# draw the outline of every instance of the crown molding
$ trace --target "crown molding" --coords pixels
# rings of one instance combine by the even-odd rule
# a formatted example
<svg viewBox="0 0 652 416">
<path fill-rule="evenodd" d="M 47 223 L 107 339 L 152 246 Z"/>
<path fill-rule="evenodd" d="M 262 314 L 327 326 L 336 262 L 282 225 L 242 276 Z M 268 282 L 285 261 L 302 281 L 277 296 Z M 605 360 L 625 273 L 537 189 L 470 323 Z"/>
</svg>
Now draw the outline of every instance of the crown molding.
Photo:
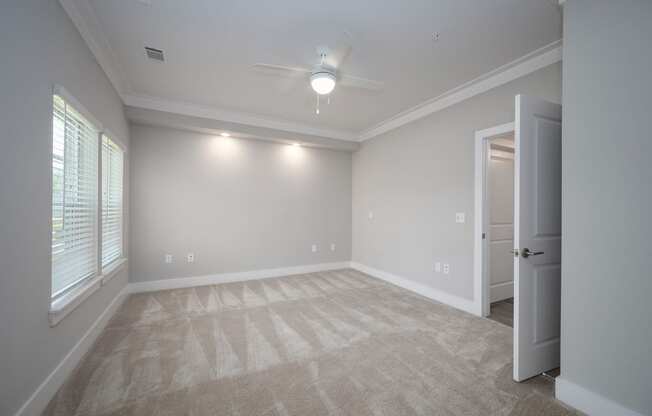
<svg viewBox="0 0 652 416">
<path fill-rule="evenodd" d="M 555 63 L 562 60 L 562 40 L 556 41 L 468 82 L 398 114 L 370 128 L 357 132 L 347 130 L 322 128 L 311 125 L 273 118 L 251 113 L 240 112 L 145 95 L 135 94 L 126 75 L 121 71 L 92 6 L 88 0 L 58 0 L 69 16 L 124 103 L 128 106 L 216 120 L 333 139 L 358 142 L 364 141 L 436 112 Z M 562 5 L 565 0 L 559 0 Z"/>
<path fill-rule="evenodd" d="M 119 96 L 130 90 L 130 85 L 127 79 L 116 64 L 117 60 L 108 43 L 105 36 L 101 31 L 101 26 L 93 10 L 92 5 L 85 0 L 81 3 L 85 13 L 83 13 L 79 6 L 79 2 L 72 0 L 59 0 L 61 5 L 70 18 L 94 56 L 96 60 L 109 79 Z"/>
<path fill-rule="evenodd" d="M 439 111 L 477 95 L 517 79 L 562 60 L 562 39 L 554 42 L 472 80 L 394 116 L 361 133 L 358 139 L 364 141 Z"/>
<path fill-rule="evenodd" d="M 68 15 L 114 87 L 125 105 L 140 108 L 175 113 L 188 116 L 199 117 L 234 123 L 245 124 L 257 127 L 267 128 L 308 135 L 357 142 L 357 132 L 335 129 L 327 129 L 290 121 L 270 118 L 255 114 L 228 110 L 150 96 L 135 94 L 127 78 L 120 69 L 105 35 L 101 29 L 101 25 L 91 4 L 86 0 L 58 0 Z"/>
<path fill-rule="evenodd" d="M 340 140 L 357 142 L 357 138 L 354 132 L 344 130 L 326 129 L 289 121 L 262 117 L 258 115 L 244 112 L 235 112 L 212 107 L 144 95 L 124 94 L 122 97 L 125 105 L 133 107 L 207 119 L 253 126 L 289 132 Z"/>
</svg>

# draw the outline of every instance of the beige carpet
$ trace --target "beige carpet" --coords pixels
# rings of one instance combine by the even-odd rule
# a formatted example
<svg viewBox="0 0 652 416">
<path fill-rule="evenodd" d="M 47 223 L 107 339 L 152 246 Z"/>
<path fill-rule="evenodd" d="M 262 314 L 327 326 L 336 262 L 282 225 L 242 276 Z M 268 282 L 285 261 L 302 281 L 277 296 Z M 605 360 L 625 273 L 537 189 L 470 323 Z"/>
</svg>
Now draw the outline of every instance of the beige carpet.
<svg viewBox="0 0 652 416">
<path fill-rule="evenodd" d="M 93 348 L 47 407 L 45 415 L 194 415 L 309 415 L 561 415 L 574 414 L 552 398 L 552 383 L 540 377 L 520 384 L 511 381 L 512 333 L 509 327 L 447 307 L 352 270 L 329 272 L 132 295 L 108 325 Z"/>
</svg>

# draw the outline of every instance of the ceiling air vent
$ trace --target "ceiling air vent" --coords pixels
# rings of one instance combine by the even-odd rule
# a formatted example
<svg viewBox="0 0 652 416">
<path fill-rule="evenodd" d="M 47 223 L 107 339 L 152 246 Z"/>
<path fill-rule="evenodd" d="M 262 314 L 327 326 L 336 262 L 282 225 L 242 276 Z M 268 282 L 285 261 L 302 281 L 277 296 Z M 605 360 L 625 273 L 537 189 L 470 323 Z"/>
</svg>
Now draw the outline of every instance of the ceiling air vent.
<svg viewBox="0 0 652 416">
<path fill-rule="evenodd" d="M 145 47 L 146 52 L 147 56 L 151 59 L 160 61 L 164 61 L 164 55 L 162 50 L 157 49 L 149 47 Z"/>
</svg>

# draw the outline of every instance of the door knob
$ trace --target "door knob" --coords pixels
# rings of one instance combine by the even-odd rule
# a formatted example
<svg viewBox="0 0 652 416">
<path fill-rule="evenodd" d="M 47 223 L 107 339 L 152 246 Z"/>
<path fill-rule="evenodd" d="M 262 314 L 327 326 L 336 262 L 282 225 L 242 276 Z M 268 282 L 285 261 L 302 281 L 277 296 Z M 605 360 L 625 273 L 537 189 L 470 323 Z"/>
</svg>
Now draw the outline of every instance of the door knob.
<svg viewBox="0 0 652 416">
<path fill-rule="evenodd" d="M 528 248 L 525 248 L 521 250 L 521 256 L 525 258 L 529 257 L 530 256 L 534 256 L 544 254 L 544 252 L 542 251 L 532 251 Z"/>
</svg>

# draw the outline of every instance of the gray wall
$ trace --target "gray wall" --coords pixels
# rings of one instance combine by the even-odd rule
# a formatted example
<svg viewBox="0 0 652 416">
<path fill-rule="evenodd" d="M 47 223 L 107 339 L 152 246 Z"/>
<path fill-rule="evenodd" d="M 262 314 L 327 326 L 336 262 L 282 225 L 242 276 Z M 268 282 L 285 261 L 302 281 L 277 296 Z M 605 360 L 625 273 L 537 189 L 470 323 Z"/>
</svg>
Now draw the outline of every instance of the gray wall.
<svg viewBox="0 0 652 416">
<path fill-rule="evenodd" d="M 48 322 L 51 276 L 49 220 L 51 216 L 51 165 L 52 87 L 54 83 L 62 85 L 81 101 L 84 106 L 122 139 L 128 142 L 128 128 L 121 101 L 66 14 L 56 0 L 17 0 L 2 2 L 0 17 L 0 49 L 2 56 L 0 67 L 0 150 L 0 318 L 0 415 L 11 415 L 21 406 L 62 359 L 79 340 L 128 280 L 127 272 L 122 273 L 88 299 L 54 328 L 50 328 Z"/>
<path fill-rule="evenodd" d="M 561 64 L 558 63 L 429 116 L 364 142 L 360 150 L 354 154 L 353 172 L 353 260 L 463 298 L 473 299 L 473 277 L 474 131 L 514 121 L 514 96 L 519 93 L 531 95 L 561 103 Z M 434 273 L 434 264 L 437 260 L 451 265 L 450 274 Z M 466 224 L 455 224 L 455 212 L 466 212 Z M 374 220 L 368 220 L 368 211 L 374 211 Z"/>
<path fill-rule="evenodd" d="M 567 0 L 564 13 L 563 204 L 561 377 L 643 414 L 652 414 L 652 390 L 650 378 L 652 371 L 652 301 L 652 251 L 650 243 L 652 232 L 652 84 L 650 77 L 652 73 L 652 2 L 648 0 L 630 0 L 614 2 L 609 0 Z"/>
<path fill-rule="evenodd" d="M 294 266 L 339 261 L 350 261 L 351 255 L 351 153 L 286 145 L 254 140 L 228 138 L 167 128 L 132 125 L 132 232 L 131 269 L 133 282 Z M 189 265 L 184 257 L 190 252 L 195 253 L 195 262 Z M 165 264 L 165 253 L 173 254 L 173 264 Z M 318 253 L 311 252 L 311 244 L 318 244 Z M 330 243 L 336 243 L 336 252 L 330 251 Z"/>
</svg>

